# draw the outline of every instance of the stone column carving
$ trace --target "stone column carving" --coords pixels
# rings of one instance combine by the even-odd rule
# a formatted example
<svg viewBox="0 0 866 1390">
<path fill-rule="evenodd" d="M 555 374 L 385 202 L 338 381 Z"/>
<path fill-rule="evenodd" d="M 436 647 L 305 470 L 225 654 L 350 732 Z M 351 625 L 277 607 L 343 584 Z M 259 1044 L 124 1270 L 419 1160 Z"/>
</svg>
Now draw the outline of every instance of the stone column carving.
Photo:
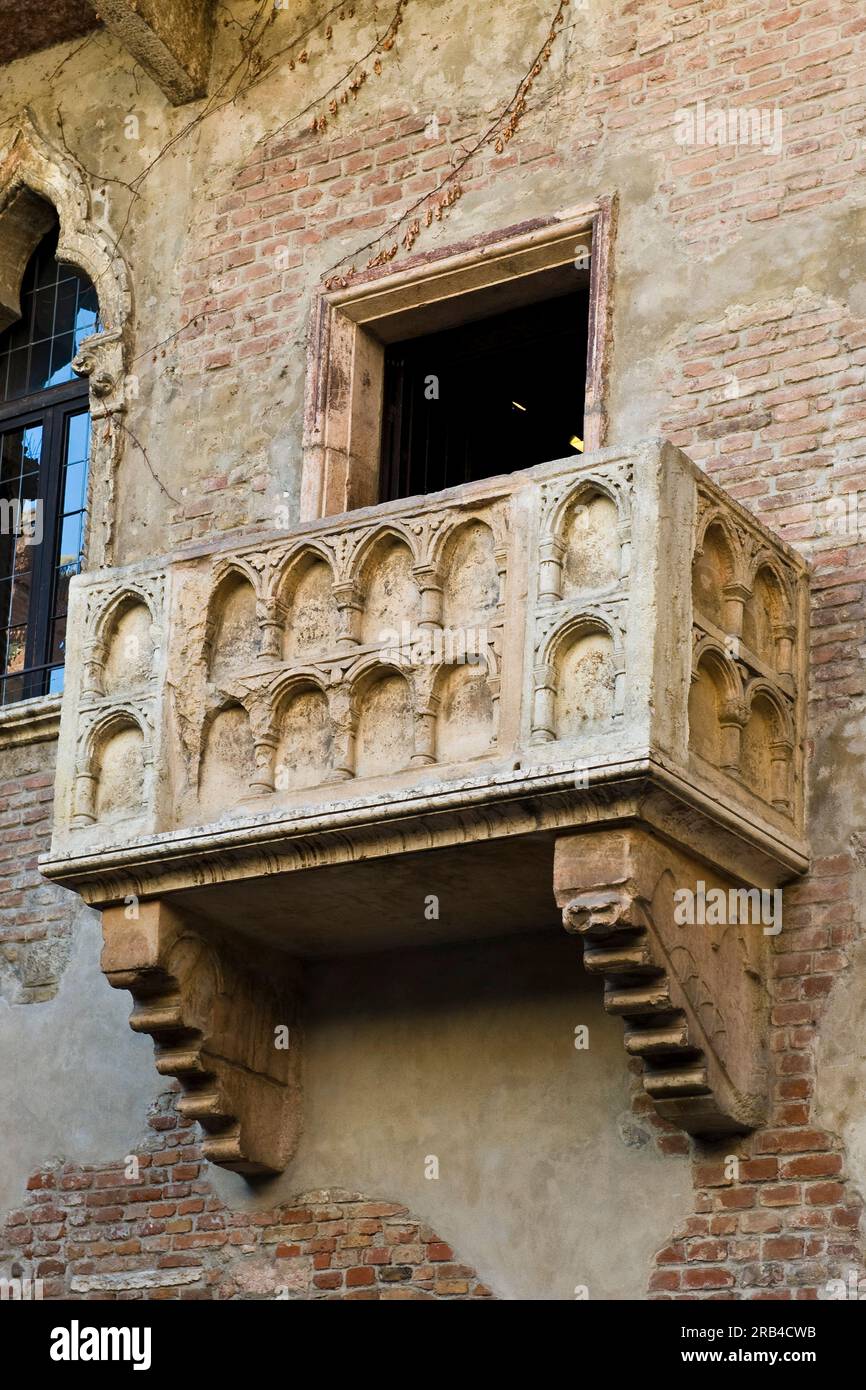
<svg viewBox="0 0 866 1390">
<path fill-rule="evenodd" d="M 338 610 L 339 620 L 338 646 L 344 650 L 350 649 L 360 643 L 364 602 L 362 593 L 353 580 L 334 584 L 333 591 Z"/>
<path fill-rule="evenodd" d="M 418 564 L 413 567 L 413 574 L 420 593 L 420 611 L 419 626 L 426 630 L 437 630 L 442 627 L 443 583 L 442 575 L 436 566 L 429 564 Z"/>
<path fill-rule="evenodd" d="M 794 749 L 790 739 L 782 737 L 773 740 L 770 745 L 771 761 L 771 800 L 776 809 L 784 813 L 790 812 L 791 804 L 791 772 Z"/>
<path fill-rule="evenodd" d="M 95 820 L 95 812 L 97 777 L 90 769 L 84 769 L 77 772 L 75 777 L 72 816 L 72 823 L 74 827 L 80 827 L 92 824 Z"/>
<path fill-rule="evenodd" d="M 205 1132 L 203 1151 L 210 1161 L 242 1173 L 258 1174 L 282 1171 L 294 1153 L 301 1126 L 300 1039 L 295 962 L 256 943 L 255 950 L 232 944 L 207 924 L 189 919 L 159 900 L 138 904 L 136 920 L 127 920 L 128 908 L 115 907 L 104 910 L 102 968 L 111 986 L 130 990 L 135 1002 L 129 1026 L 154 1038 L 157 1071 L 180 1079 L 184 1093 L 177 1105 L 182 1114 L 199 1122 Z"/>
<path fill-rule="evenodd" d="M 278 736 L 271 710 L 266 700 L 257 699 L 252 702 L 250 710 L 250 722 L 254 743 L 255 768 L 250 781 L 250 790 L 253 794 L 266 795 L 274 791 L 275 785 L 275 755 L 278 742 Z"/>
<path fill-rule="evenodd" d="M 779 622 L 773 625 L 773 635 L 775 647 L 776 667 L 779 674 L 789 675 L 793 674 L 793 659 L 796 636 L 796 626 L 791 622 Z"/>
<path fill-rule="evenodd" d="M 440 701 L 433 691 L 434 678 L 432 670 L 428 669 L 416 675 L 416 686 L 415 707 L 413 713 L 413 752 L 410 758 L 410 766 L 424 766 L 436 762 L 436 722 Z"/>
<path fill-rule="evenodd" d="M 98 698 L 102 693 L 102 686 L 107 650 L 105 643 L 98 638 L 93 638 L 88 644 L 83 660 L 82 695 L 85 699 L 90 698 Z"/>
<path fill-rule="evenodd" d="M 723 615 L 726 632 L 735 637 L 741 637 L 745 605 L 750 597 L 750 589 L 744 584 L 733 580 L 723 587 Z"/>
<path fill-rule="evenodd" d="M 742 733 L 748 718 L 748 711 L 743 701 L 734 697 L 724 701 L 719 716 L 721 742 L 719 767 L 732 777 L 740 777 L 740 766 Z"/>
<path fill-rule="evenodd" d="M 338 686 L 329 692 L 329 709 L 334 728 L 333 759 L 333 769 L 332 780 L 341 781 L 350 779 L 354 776 L 355 766 L 355 742 L 358 719 L 358 711 L 349 689 L 344 686 Z"/>
<path fill-rule="evenodd" d="M 534 697 L 532 721 L 532 742 L 548 742 L 556 739 L 556 671 L 552 663 L 540 663 L 534 669 Z"/>
<path fill-rule="evenodd" d="M 266 600 L 259 600 L 256 605 L 256 614 L 261 636 L 261 657 L 272 660 L 280 660 L 282 656 L 283 635 L 287 618 L 287 610 L 277 599 L 270 598 Z"/>
<path fill-rule="evenodd" d="M 559 600 L 561 596 L 562 578 L 562 563 L 565 550 L 564 542 L 558 536 L 547 536 L 539 541 L 539 567 L 538 594 L 539 602 Z"/>
</svg>

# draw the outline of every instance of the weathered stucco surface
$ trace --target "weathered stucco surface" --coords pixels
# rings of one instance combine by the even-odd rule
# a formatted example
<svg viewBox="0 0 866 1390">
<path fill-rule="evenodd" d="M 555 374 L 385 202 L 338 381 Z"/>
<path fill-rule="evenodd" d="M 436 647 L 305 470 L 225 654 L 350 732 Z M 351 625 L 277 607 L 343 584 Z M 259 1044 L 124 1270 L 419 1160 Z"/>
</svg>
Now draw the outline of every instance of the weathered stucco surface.
<svg viewBox="0 0 866 1390">
<path fill-rule="evenodd" d="M 822 1026 L 817 1058 L 816 1092 L 819 1121 L 844 1139 L 852 1177 L 861 1195 L 866 1199 L 866 1117 L 863 1100 L 866 1063 L 866 945 L 861 941 L 851 953 L 850 968 L 835 986 Z M 850 846 L 856 866 L 853 875 L 852 909 L 856 925 L 862 928 L 866 895 L 866 789 L 861 769 L 866 752 L 866 724 L 862 710 L 854 709 L 827 723 L 816 741 L 812 810 L 818 830 L 817 852 L 838 853 L 841 846 Z"/>
<path fill-rule="evenodd" d="M 27 1177 L 45 1160 L 58 1156 L 79 1164 L 100 1162 L 108 1155 L 125 1156 L 142 1136 L 148 1106 L 161 1088 L 153 1072 L 150 1041 L 137 1038 L 126 1027 L 127 1000 L 108 991 L 98 968 L 100 933 L 98 915 L 82 906 L 74 915 L 72 954 L 55 997 L 35 1007 L 0 1004 L 0 1045 L 5 1062 L 0 1074 L 0 1108 L 4 1117 L 3 1161 L 0 1167 L 0 1206 L 4 1211 L 20 1202 Z"/>
<path fill-rule="evenodd" d="M 647 1264 L 681 1211 L 688 1178 L 682 1160 L 658 1153 L 651 1125 L 633 1114 L 628 1074 L 622 1064 L 621 1023 L 604 1015 L 598 985 L 582 976 L 578 944 L 559 934 L 321 965 L 311 972 L 305 1040 L 305 1128 L 291 1171 L 252 1194 L 240 1177 L 215 1171 L 214 1184 L 230 1206 L 266 1208 L 311 1184 L 396 1193 L 472 1263 L 498 1296 L 511 1299 L 574 1299 L 576 1285 L 586 1285 L 591 1299 L 644 1297 Z M 587 1050 L 575 1048 L 575 1029 L 584 1024 L 590 1032 Z M 425 1177 L 431 1155 L 439 1159 L 438 1178 Z M 610 1227 L 610 1204 L 615 1203 L 623 1219 Z M 643 1195 L 654 1193 L 650 1212 Z"/>
</svg>

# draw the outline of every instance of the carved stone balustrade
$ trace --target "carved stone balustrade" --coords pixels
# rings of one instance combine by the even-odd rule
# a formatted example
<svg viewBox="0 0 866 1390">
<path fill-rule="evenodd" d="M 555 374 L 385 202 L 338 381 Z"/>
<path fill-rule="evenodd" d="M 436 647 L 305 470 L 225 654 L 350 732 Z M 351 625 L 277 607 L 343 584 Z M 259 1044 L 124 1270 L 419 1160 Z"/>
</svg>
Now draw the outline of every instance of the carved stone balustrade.
<svg viewBox="0 0 866 1390">
<path fill-rule="evenodd" d="M 241 1105 L 207 1061 L 209 1032 L 225 1030 L 232 1009 L 186 1003 L 197 973 L 170 969 L 163 959 L 186 921 L 184 960 L 227 958 L 227 974 L 256 990 L 256 951 L 287 962 L 286 996 L 296 1000 L 294 963 L 305 957 L 550 928 L 559 904 L 568 929 L 583 937 L 586 967 L 605 976 L 607 1008 L 627 1018 L 626 1049 L 643 1059 L 647 1089 L 664 1112 L 695 1133 L 733 1132 L 759 1123 L 765 1097 L 764 984 L 766 924 L 677 924 L 672 896 L 681 888 L 772 889 L 806 869 L 802 776 L 807 590 L 805 564 L 673 447 L 654 440 L 305 524 L 186 548 L 151 564 L 88 573 L 72 581 L 53 846 L 42 871 L 105 910 L 107 976 L 136 995 L 139 1024 L 178 1065 L 183 1084 L 213 1107 L 214 1159 L 251 1170 L 281 1167 L 289 1149 L 237 1126 Z M 299 1103 L 296 1083 L 277 1069 L 262 1090 L 287 1111 Z M 165 948 L 129 928 L 145 907 L 170 924 Z M 257 1076 L 267 1065 L 249 1061 L 259 1042 L 251 1034 L 240 1050 Z M 428 922 L 418 905 L 435 893 L 443 910 Z M 268 1030 L 276 1016 L 272 997 L 259 1010 Z M 169 1011 L 142 1007 L 153 996 Z"/>
</svg>

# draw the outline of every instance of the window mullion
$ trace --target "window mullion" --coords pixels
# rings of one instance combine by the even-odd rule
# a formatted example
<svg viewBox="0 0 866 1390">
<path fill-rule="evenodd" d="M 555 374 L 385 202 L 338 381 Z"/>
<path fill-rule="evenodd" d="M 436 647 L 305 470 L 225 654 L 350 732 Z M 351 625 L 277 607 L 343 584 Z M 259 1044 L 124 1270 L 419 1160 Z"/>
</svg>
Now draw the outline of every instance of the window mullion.
<svg viewBox="0 0 866 1390">
<path fill-rule="evenodd" d="M 43 428 L 43 454 L 40 463 L 40 486 L 42 514 L 42 538 L 34 557 L 26 655 L 26 667 L 43 667 L 48 660 L 53 576 L 57 545 L 57 526 L 63 440 L 63 416 L 59 407 L 45 412 Z M 31 688 L 27 693 L 32 695 L 44 693 L 48 672 L 36 671 L 28 684 Z"/>
</svg>

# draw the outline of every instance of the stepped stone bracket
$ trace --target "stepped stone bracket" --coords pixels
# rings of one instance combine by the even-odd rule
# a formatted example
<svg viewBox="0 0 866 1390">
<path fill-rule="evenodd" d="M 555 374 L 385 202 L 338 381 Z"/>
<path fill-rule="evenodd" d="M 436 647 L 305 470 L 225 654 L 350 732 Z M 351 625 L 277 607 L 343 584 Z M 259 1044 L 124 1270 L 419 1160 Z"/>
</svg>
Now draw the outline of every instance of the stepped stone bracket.
<svg viewBox="0 0 866 1390">
<path fill-rule="evenodd" d="M 643 1062 L 643 1083 L 661 1115 L 689 1133 L 710 1137 L 743 1132 L 757 1127 L 765 1116 L 767 1087 L 765 958 L 766 943 L 760 922 L 730 922 L 713 925 L 677 922 L 675 892 L 703 883 L 707 892 L 720 886 L 729 898 L 731 887 L 710 869 L 638 828 L 559 837 L 555 851 L 555 893 L 566 930 L 583 938 L 585 967 L 591 974 L 604 976 L 604 1009 L 624 1019 L 626 1052 Z"/>
<path fill-rule="evenodd" d="M 297 990 L 290 958 L 257 947 L 250 960 L 221 935 L 158 900 L 131 907 L 109 907 L 103 914 L 104 944 L 101 966 L 111 986 L 129 990 L 135 1000 L 129 1026 L 154 1038 L 157 1072 L 178 1078 L 184 1093 L 177 1106 L 185 1117 L 198 1121 L 205 1133 L 203 1152 L 215 1164 L 249 1175 L 282 1172 L 294 1153 L 300 1130 L 300 1037 Z"/>
</svg>

